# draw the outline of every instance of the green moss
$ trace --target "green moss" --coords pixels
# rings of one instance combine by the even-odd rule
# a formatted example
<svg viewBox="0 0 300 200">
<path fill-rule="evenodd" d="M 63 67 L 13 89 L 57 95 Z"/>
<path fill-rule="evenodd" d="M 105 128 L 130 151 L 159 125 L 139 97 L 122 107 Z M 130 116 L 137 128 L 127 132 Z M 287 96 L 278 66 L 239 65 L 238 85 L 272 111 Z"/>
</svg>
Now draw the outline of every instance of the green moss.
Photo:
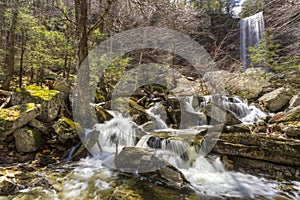
<svg viewBox="0 0 300 200">
<path fill-rule="evenodd" d="M 15 90 L 17 91 L 15 92 L 20 92 L 18 93 L 25 92 L 29 92 L 30 95 L 48 101 L 50 100 L 57 95 L 58 91 L 54 90 L 50 90 L 46 88 L 43 88 L 39 86 L 34 85 L 31 85 L 24 87 L 24 90 L 19 88 Z"/>
<path fill-rule="evenodd" d="M 62 118 L 58 120 L 62 123 L 60 124 L 64 124 L 68 126 L 70 130 L 75 130 L 75 123 L 70 119 L 66 117 L 62 117 Z"/>
<path fill-rule="evenodd" d="M 0 121 L 14 121 L 20 117 L 21 110 L 5 109 L 0 109 Z"/>
</svg>

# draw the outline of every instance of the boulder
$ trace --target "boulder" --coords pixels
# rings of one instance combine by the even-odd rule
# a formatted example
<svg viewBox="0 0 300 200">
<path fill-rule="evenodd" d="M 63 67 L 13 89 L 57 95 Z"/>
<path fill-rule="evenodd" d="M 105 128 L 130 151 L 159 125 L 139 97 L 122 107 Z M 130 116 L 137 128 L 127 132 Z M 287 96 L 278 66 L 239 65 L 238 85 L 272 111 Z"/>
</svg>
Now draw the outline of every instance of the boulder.
<svg viewBox="0 0 300 200">
<path fill-rule="evenodd" d="M 209 72 L 206 76 L 206 81 L 210 84 L 211 80 L 215 80 L 220 82 L 219 80 L 223 81 L 222 85 L 230 95 L 239 96 L 243 98 L 244 99 L 250 100 L 254 100 L 258 98 L 264 91 L 264 89 L 270 86 L 270 83 L 265 79 L 264 74 L 266 74 L 260 71 L 254 72 L 255 69 L 250 69 L 245 72 L 235 72 L 231 73 L 227 71 L 222 70 L 214 72 Z"/>
<path fill-rule="evenodd" d="M 228 126 L 229 126 L 242 123 L 236 116 L 232 111 L 228 110 L 226 110 L 217 105 L 214 105 L 214 107 L 212 110 L 212 104 L 211 104 L 207 106 L 206 107 L 204 110 L 204 114 L 208 117 L 214 122 L 210 124 L 223 123 Z M 223 115 L 227 115 L 226 116 L 224 119 Z"/>
<path fill-rule="evenodd" d="M 36 151 L 40 147 L 41 141 L 41 136 L 40 132 L 33 129 L 27 128 L 29 127 L 26 127 L 19 129 L 14 132 L 13 135 L 15 139 L 15 144 L 18 152 L 24 153 L 28 152 L 32 152 Z"/>
<path fill-rule="evenodd" d="M 62 102 L 62 94 L 56 90 L 50 90 L 46 88 L 41 88 L 43 87 L 32 85 L 30 85 L 23 88 L 20 88 L 16 89 L 12 96 L 11 103 L 14 105 L 29 103 L 32 103 L 41 104 L 42 108 L 42 113 L 36 118 L 44 122 L 50 122 L 52 121 L 58 116 L 59 112 Z"/>
<path fill-rule="evenodd" d="M 162 159 L 156 156 L 154 152 L 147 150 L 139 148 L 131 147 L 125 147 L 115 158 L 115 164 L 116 168 L 122 171 L 129 173 L 137 173 L 157 183 L 170 187 L 177 189 L 188 189 L 188 185 L 189 183 L 182 173 L 177 169 L 169 163 Z"/>
<path fill-rule="evenodd" d="M 32 103 L 28 103 L 28 104 L 14 106 L 6 109 L 0 109 L 0 140 L 4 140 L 7 136 L 15 131 L 15 130 L 20 128 L 26 124 L 31 121 L 39 115 L 42 113 L 41 105 Z"/>
<path fill-rule="evenodd" d="M 75 126 L 80 126 L 74 122 L 70 119 L 66 117 L 63 117 L 58 120 L 58 121 L 54 123 L 53 127 L 56 134 L 58 134 L 58 137 L 61 142 L 63 142 L 69 139 L 79 138 L 78 137 L 77 128 L 80 128 Z"/>
<path fill-rule="evenodd" d="M 270 92 L 265 94 L 257 100 L 268 110 L 272 112 L 277 112 L 284 108 L 289 102 L 292 96 L 290 91 L 287 89 L 283 87 L 282 87 Z"/>
</svg>

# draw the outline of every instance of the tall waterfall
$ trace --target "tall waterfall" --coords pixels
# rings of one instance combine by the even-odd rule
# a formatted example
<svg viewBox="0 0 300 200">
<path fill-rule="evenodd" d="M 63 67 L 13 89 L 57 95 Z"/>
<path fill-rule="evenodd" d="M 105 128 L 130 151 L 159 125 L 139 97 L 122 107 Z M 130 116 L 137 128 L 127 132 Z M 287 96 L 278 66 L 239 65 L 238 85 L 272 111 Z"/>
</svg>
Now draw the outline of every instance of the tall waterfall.
<svg viewBox="0 0 300 200">
<path fill-rule="evenodd" d="M 241 60 L 247 68 L 249 66 L 251 61 L 250 60 L 247 56 L 248 50 L 247 52 L 248 47 L 255 46 L 253 45 L 258 44 L 263 36 L 264 32 L 264 21 L 263 14 L 264 13 L 260 12 L 252 16 L 242 19 L 241 18 L 240 25 L 240 52 Z"/>
</svg>

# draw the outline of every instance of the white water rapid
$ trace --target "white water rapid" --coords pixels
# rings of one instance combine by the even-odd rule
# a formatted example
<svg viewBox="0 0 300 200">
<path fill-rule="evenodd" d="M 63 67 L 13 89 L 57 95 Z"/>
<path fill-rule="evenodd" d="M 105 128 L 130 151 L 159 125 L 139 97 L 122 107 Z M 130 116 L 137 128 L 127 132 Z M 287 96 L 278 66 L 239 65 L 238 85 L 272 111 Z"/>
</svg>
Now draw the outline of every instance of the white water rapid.
<svg viewBox="0 0 300 200">
<path fill-rule="evenodd" d="M 154 187 L 158 190 L 167 191 L 165 196 L 159 198 L 170 199 L 174 199 L 180 195 L 185 195 L 182 199 L 209 198 L 223 198 L 228 199 L 232 198 L 255 199 L 273 199 L 281 196 L 281 192 L 278 188 L 278 182 L 256 177 L 245 173 L 241 173 L 233 171 L 227 171 L 218 157 L 212 157 L 208 159 L 200 155 L 195 145 L 191 145 L 191 143 L 180 138 L 181 132 L 168 129 L 171 133 L 172 137 L 179 138 L 172 140 L 160 140 L 159 138 L 151 137 L 153 133 L 145 134 L 138 142 L 136 138 L 136 131 L 137 125 L 128 118 L 114 114 L 114 118 L 103 124 L 96 124 L 93 129 L 98 133 L 97 137 L 92 139 L 99 141 L 101 148 L 101 153 L 95 144 L 92 149 L 95 158 L 85 158 L 78 162 L 70 174 L 60 179 L 61 189 L 59 194 L 53 194 L 58 199 L 74 200 L 85 199 L 101 199 L 105 198 L 117 188 L 127 187 L 137 180 L 129 176 L 125 179 L 120 177 L 117 172 L 110 169 L 114 167 L 114 156 L 117 150 L 119 153 L 124 146 L 131 146 L 154 150 L 157 156 L 165 160 L 181 171 L 190 183 L 192 188 L 195 192 L 194 196 L 190 198 L 189 194 L 181 194 L 180 191 L 170 196 L 174 190 L 156 185 L 146 181 L 142 182 L 143 188 L 140 183 L 131 186 L 137 191 L 141 193 L 143 197 L 150 195 L 153 190 L 147 189 L 148 185 L 153 184 L 149 188 Z M 255 116 L 259 113 L 256 109 L 249 107 L 244 101 L 237 97 L 230 98 L 224 97 L 223 100 L 224 104 L 238 116 L 245 121 L 255 121 L 256 117 L 249 116 Z M 147 109 L 149 114 L 160 126 L 164 130 L 161 132 L 166 132 L 167 125 L 156 112 L 157 106 L 152 109 Z M 194 137 L 195 129 L 187 129 L 185 133 Z M 188 107 L 189 111 L 197 112 L 192 105 Z M 212 97 L 205 97 L 205 103 L 209 103 Z M 155 148 L 148 147 L 150 141 Z M 93 130 L 87 130 L 86 135 L 90 134 Z M 99 156 L 95 155 L 98 150 Z M 142 176 L 138 181 L 142 181 Z"/>
</svg>

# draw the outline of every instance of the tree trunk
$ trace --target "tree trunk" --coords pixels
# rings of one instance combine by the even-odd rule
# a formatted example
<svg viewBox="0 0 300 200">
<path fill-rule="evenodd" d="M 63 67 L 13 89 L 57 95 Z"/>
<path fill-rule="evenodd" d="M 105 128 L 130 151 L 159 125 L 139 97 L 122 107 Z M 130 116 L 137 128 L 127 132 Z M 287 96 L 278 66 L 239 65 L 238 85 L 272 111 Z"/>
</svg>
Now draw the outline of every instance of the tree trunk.
<svg viewBox="0 0 300 200">
<path fill-rule="evenodd" d="M 10 27 L 8 34 L 7 41 L 7 47 L 8 51 L 6 56 L 5 61 L 7 67 L 7 71 L 8 73 L 6 76 L 5 80 L 4 80 L 2 88 L 8 90 L 10 86 L 10 84 L 13 79 L 14 74 L 14 70 L 15 48 L 15 41 L 16 33 L 15 35 L 16 29 L 16 25 L 17 23 L 18 11 L 16 7 L 15 9 L 13 9 L 11 26 Z"/>
<path fill-rule="evenodd" d="M 88 61 L 87 60 L 83 66 L 82 63 L 86 58 L 88 54 L 88 39 L 87 22 L 88 24 L 87 17 L 88 13 L 87 8 L 87 0 L 75 0 L 75 6 L 76 28 L 76 45 L 77 49 L 76 58 L 76 67 L 78 71 L 79 76 L 77 78 L 77 88 L 76 92 L 77 98 L 75 101 L 74 108 L 75 120 L 80 123 L 83 128 L 90 128 L 93 124 L 91 118 L 90 108 L 89 104 L 91 100 L 91 94 L 89 90 L 90 86 L 90 73 Z"/>
<path fill-rule="evenodd" d="M 21 47 L 20 62 L 19 78 L 19 88 L 23 87 L 22 86 L 23 68 L 23 60 L 25 52 L 26 42 L 27 38 L 26 37 L 25 31 L 23 29 L 22 31 L 22 38 Z"/>
</svg>

